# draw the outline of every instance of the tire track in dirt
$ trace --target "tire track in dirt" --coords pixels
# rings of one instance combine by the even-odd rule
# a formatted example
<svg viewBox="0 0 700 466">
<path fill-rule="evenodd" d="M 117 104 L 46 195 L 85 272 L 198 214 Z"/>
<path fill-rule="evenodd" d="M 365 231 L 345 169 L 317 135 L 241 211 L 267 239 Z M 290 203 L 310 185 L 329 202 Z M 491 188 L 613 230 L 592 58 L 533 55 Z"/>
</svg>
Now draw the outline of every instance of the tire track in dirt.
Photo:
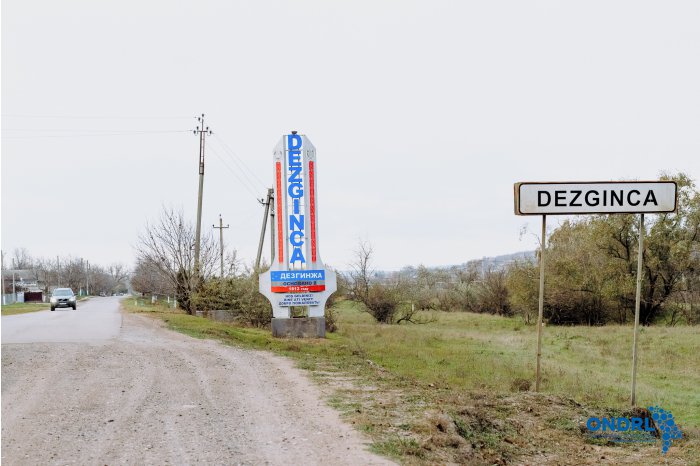
<svg viewBox="0 0 700 466">
<path fill-rule="evenodd" d="M 7 465 L 68 464 L 391 464 L 386 460 L 366 451 L 365 439 L 340 420 L 338 413 L 327 407 L 317 394 L 318 388 L 287 360 L 267 353 L 225 346 L 215 342 L 195 339 L 163 329 L 159 324 L 143 316 L 125 314 L 120 336 L 101 344 L 69 343 L 3 344 L 2 365 L 2 462 Z"/>
</svg>

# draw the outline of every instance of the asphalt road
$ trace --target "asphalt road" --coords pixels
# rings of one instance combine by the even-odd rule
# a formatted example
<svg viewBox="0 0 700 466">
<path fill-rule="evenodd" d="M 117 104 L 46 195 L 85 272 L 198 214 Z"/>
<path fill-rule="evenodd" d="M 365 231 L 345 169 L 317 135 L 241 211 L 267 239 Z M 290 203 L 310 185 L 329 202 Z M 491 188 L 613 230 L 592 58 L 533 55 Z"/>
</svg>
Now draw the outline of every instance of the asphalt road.
<svg viewBox="0 0 700 466">
<path fill-rule="evenodd" d="M 48 310 L 2 317 L 2 343 L 52 343 L 93 342 L 106 341 L 119 335 L 122 319 L 119 309 L 119 297 L 108 297 L 106 298 L 92 298 L 86 301 L 78 302 L 76 311 L 71 308 L 58 308 L 53 312 Z"/>
<path fill-rule="evenodd" d="M 339 414 L 326 405 L 322 391 L 288 360 L 265 352 L 229 347 L 213 341 L 195 339 L 163 328 L 162 322 L 141 315 L 119 314 L 119 298 L 94 298 L 78 305 L 78 310 L 61 310 L 2 317 L 2 465 L 126 464 L 130 465 L 249 464 L 351 465 L 390 464 L 387 460 L 367 452 L 367 440 L 340 419 Z"/>
</svg>

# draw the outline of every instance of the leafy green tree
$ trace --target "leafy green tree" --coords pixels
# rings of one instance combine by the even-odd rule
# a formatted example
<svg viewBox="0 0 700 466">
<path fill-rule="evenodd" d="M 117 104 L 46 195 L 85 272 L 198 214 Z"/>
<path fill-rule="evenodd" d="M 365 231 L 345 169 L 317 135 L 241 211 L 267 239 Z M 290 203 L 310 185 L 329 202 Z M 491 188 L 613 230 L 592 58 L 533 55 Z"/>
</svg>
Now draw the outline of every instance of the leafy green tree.
<svg viewBox="0 0 700 466">
<path fill-rule="evenodd" d="M 639 215 L 600 215 L 591 217 L 578 217 L 565 221 L 549 236 L 547 249 L 545 298 L 545 316 L 551 323 L 571 323 L 595 325 L 613 321 L 624 323 L 632 317 L 635 303 L 639 229 Z M 643 255 L 643 280 L 640 309 L 640 322 L 649 326 L 667 312 L 673 324 L 683 315 L 687 322 L 695 322 L 695 305 L 693 300 L 700 292 L 698 277 L 700 270 L 700 196 L 693 181 L 683 173 L 674 176 L 664 175 L 663 180 L 676 180 L 679 190 L 677 213 L 645 216 L 646 230 Z M 536 308 L 539 272 L 535 263 L 515 263 L 509 267 L 507 284 L 510 294 L 510 302 L 517 313 L 526 313 L 526 320 Z"/>
<path fill-rule="evenodd" d="M 700 241 L 700 196 L 693 181 L 682 172 L 674 176 L 665 175 L 661 178 L 665 180 L 675 180 L 679 190 L 677 211 L 673 213 L 645 216 L 646 231 L 643 255 L 643 281 L 640 308 L 640 321 L 645 325 L 650 325 L 661 315 L 665 303 L 678 289 L 698 271 L 698 245 Z M 617 271 L 617 292 L 612 292 L 619 304 L 629 308 L 634 307 L 639 231 L 638 216 L 622 215 L 618 216 L 598 216 L 590 221 L 596 241 L 612 260 L 611 269 Z"/>
<path fill-rule="evenodd" d="M 590 222 L 586 219 L 582 218 L 565 222 L 550 236 L 546 261 L 546 286 L 545 315 L 552 323 L 570 323 L 594 325 L 605 323 L 608 318 L 608 298 L 606 294 L 606 286 L 611 278 L 609 267 L 609 259 L 604 252 L 597 247 L 591 234 Z"/>
<path fill-rule="evenodd" d="M 508 267 L 506 278 L 506 285 L 509 291 L 509 300 L 511 308 L 516 315 L 521 315 L 528 325 L 536 318 L 538 312 L 539 288 L 539 269 L 536 263 L 529 261 L 516 261 Z"/>
<path fill-rule="evenodd" d="M 512 314 L 509 298 L 509 291 L 507 287 L 507 270 L 499 269 L 501 270 L 490 270 L 486 271 L 477 289 L 478 306 L 482 312 L 508 316 Z"/>
</svg>

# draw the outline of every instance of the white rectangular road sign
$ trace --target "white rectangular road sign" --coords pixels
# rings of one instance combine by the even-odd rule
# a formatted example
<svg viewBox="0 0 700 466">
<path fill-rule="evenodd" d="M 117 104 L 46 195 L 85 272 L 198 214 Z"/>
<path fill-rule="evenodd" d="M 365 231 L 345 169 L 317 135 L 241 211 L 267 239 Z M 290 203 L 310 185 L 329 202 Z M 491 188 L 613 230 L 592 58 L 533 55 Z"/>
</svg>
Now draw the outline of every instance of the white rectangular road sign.
<svg viewBox="0 0 700 466">
<path fill-rule="evenodd" d="M 675 211 L 677 200 L 677 184 L 673 181 L 636 181 L 632 182 L 523 182 L 515 184 L 515 215 L 565 215 L 631 213 L 662 213 Z"/>
</svg>

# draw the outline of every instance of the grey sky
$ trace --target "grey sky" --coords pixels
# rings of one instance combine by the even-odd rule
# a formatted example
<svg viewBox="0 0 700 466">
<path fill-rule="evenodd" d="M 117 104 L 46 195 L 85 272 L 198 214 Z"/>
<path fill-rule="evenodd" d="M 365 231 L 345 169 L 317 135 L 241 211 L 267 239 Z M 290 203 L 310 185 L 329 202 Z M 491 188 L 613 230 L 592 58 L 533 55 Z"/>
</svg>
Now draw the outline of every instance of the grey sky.
<svg viewBox="0 0 700 466">
<path fill-rule="evenodd" d="M 196 208 L 198 140 L 190 131 L 202 111 L 216 136 L 208 147 L 202 224 L 210 231 L 220 212 L 231 227 L 224 237 L 248 262 L 254 259 L 263 208 L 255 200 L 271 182 L 271 150 L 282 134 L 294 129 L 308 135 L 318 150 L 321 252 L 326 263 L 345 269 L 359 236 L 374 243 L 377 266 L 388 269 L 410 264 L 438 265 L 535 248 L 534 238 L 519 239 L 519 228 L 528 222 L 536 232 L 538 220 L 514 216 L 512 186 L 515 181 L 656 179 L 660 171 L 683 171 L 700 180 L 700 3 L 693 1 L 482 2 L 410 1 L 62 1 L 6 0 L 2 5 L 2 249 L 25 247 L 37 256 L 80 255 L 95 262 L 133 262 L 133 245 L 146 220 L 156 218 L 163 204 L 180 207 L 194 221 Z M 253 173 L 239 181 L 229 168 L 239 170 L 221 141 L 230 147 Z M 180 132 L 104 134 L 156 130 Z M 71 211 L 70 221 L 56 212 Z"/>
</svg>

